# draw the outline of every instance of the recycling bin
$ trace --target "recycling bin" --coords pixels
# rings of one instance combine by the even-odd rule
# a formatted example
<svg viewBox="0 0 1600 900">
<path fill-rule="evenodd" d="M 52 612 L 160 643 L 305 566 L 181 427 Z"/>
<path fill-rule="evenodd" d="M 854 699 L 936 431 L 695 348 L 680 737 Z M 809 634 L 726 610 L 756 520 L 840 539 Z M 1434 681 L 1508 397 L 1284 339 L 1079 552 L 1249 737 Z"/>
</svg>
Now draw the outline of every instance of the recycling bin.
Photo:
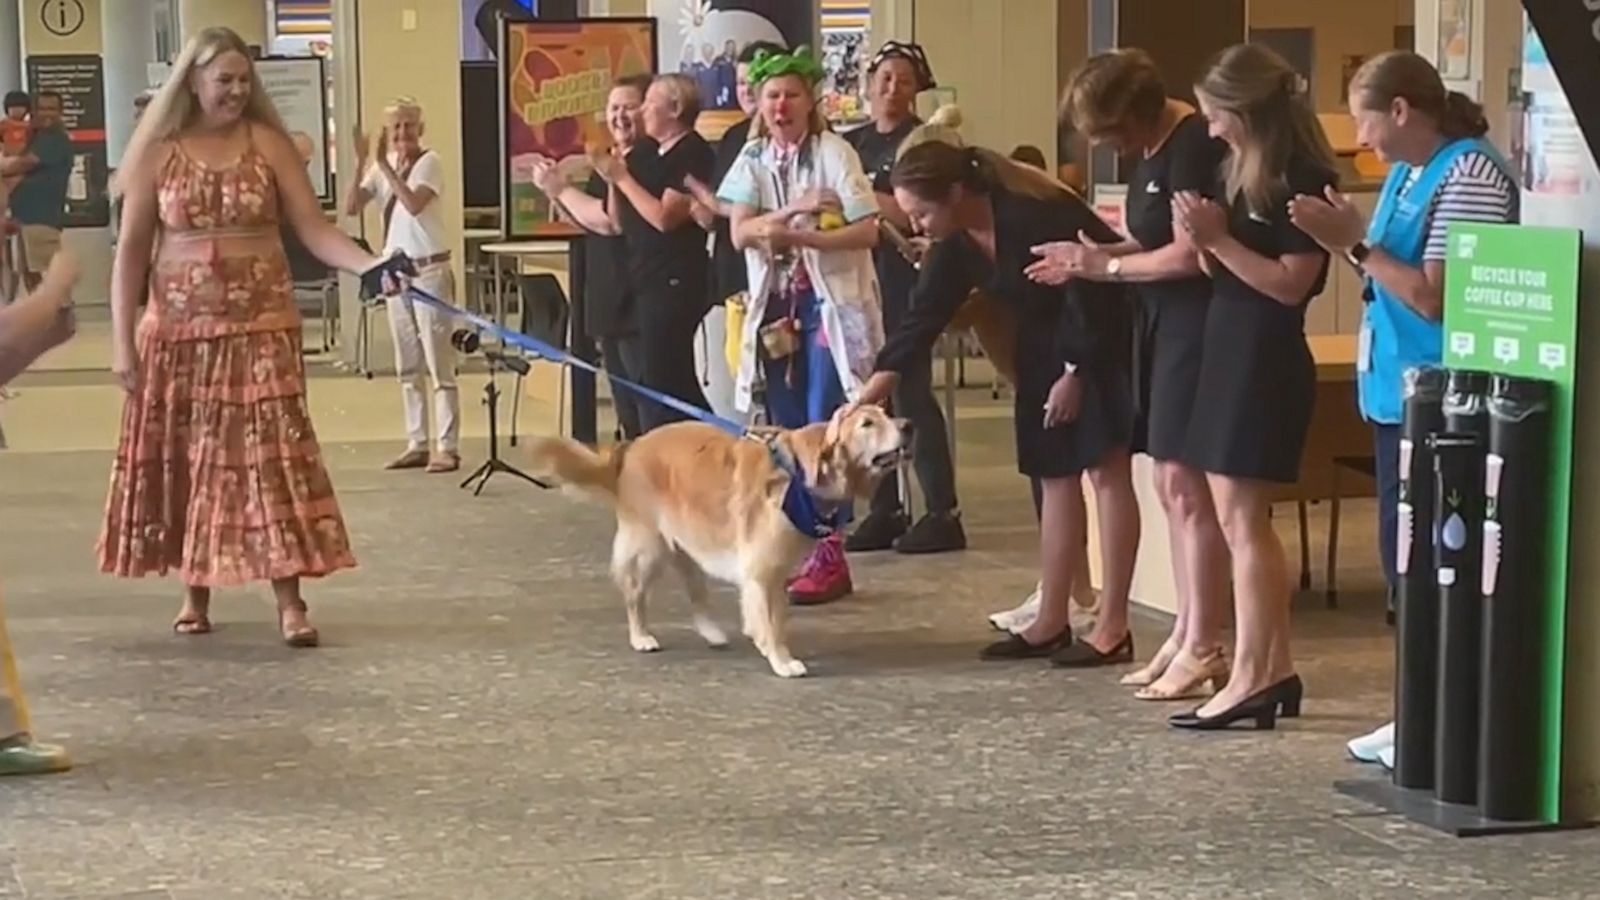
<svg viewBox="0 0 1600 900">
<path fill-rule="evenodd" d="M 1546 618 L 1549 611 L 1545 593 L 1547 525 L 1549 502 L 1549 448 L 1553 386 L 1548 381 L 1494 376 L 1488 398 L 1489 434 L 1484 477 L 1485 495 L 1481 579 L 1482 613 L 1478 780 L 1478 802 L 1483 816 L 1500 820 L 1535 821 L 1543 818 L 1543 786 L 1552 773 L 1545 772 L 1545 697 Z"/>
<path fill-rule="evenodd" d="M 1434 795 L 1443 802 L 1471 805 L 1476 802 L 1482 601 L 1479 591 L 1481 574 L 1480 550 L 1483 507 L 1484 442 L 1474 433 L 1445 431 L 1429 438 L 1435 464 L 1435 574 L 1438 587 L 1439 631 Z M 1444 406 L 1446 421 L 1451 419 L 1451 394 L 1447 391 Z"/>
<path fill-rule="evenodd" d="M 1401 787 L 1428 790 L 1433 789 L 1437 692 L 1439 616 L 1438 590 L 1434 573 L 1433 521 L 1434 467 L 1428 436 L 1443 429 L 1442 401 L 1446 385 L 1446 372 L 1438 367 L 1413 368 L 1404 373 L 1402 426 L 1399 450 L 1399 488 L 1397 539 L 1395 724 L 1394 783 Z"/>
</svg>

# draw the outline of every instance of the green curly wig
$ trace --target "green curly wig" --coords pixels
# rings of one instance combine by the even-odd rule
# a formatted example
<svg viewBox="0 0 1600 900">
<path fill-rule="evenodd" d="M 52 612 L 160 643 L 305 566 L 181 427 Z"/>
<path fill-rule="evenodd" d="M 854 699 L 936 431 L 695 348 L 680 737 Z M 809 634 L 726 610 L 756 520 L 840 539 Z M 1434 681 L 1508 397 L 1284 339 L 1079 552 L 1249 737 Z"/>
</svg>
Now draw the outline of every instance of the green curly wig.
<svg viewBox="0 0 1600 900">
<path fill-rule="evenodd" d="M 825 72 L 821 64 L 812 54 L 809 48 L 803 45 L 788 53 L 758 52 L 750 64 L 749 79 L 752 86 L 758 86 L 775 77 L 797 76 L 813 87 L 825 78 Z"/>
</svg>

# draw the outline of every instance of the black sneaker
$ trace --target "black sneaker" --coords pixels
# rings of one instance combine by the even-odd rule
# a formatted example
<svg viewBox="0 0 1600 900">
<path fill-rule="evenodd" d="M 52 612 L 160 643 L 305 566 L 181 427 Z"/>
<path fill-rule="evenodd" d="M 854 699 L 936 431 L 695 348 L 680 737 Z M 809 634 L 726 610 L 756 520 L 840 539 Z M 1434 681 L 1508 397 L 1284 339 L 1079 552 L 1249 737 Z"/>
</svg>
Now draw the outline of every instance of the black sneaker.
<svg viewBox="0 0 1600 900">
<path fill-rule="evenodd" d="M 884 551 L 894 548 L 897 540 L 906 533 L 910 524 L 908 518 L 901 513 L 883 514 L 874 512 L 869 514 L 855 530 L 846 538 L 845 546 L 846 552 L 875 552 Z"/>
<path fill-rule="evenodd" d="M 958 515 L 951 513 L 927 514 L 894 543 L 894 549 L 900 553 L 910 555 L 934 554 L 964 550 L 967 546 L 967 540 Z"/>
</svg>

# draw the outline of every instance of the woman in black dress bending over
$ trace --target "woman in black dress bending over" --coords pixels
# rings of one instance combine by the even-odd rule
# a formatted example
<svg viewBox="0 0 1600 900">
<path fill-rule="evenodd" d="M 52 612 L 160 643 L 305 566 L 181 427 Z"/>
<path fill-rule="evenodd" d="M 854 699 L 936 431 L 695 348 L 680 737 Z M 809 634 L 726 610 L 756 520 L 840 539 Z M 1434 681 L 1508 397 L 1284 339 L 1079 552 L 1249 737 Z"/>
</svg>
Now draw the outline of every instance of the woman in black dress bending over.
<svg viewBox="0 0 1600 900">
<path fill-rule="evenodd" d="M 1023 271 L 1034 259 L 1032 247 L 1085 234 L 1095 241 L 1114 242 L 1117 235 L 1078 197 L 1046 175 L 983 149 L 933 141 L 911 148 L 896 163 L 889 178 L 897 201 L 917 231 L 933 239 L 905 317 L 886 342 L 859 402 L 881 402 L 890 395 L 900 373 L 920 363 L 974 288 L 1016 309 L 1016 441 L 1020 472 L 1043 481 L 1041 521 L 1042 603 L 1034 624 L 984 649 L 987 659 L 1051 658 L 1058 666 L 1087 667 L 1132 661 L 1133 645 L 1125 614 L 1139 530 L 1137 503 L 1132 489 L 1130 447 L 1134 421 L 1127 348 L 1132 346 L 1128 306 L 1120 287 L 1076 280 L 1063 289 L 1030 281 Z M 1079 479 L 1086 470 L 1096 491 L 1108 563 L 1099 624 L 1085 639 L 1075 640 L 1067 619 L 1079 547 L 1085 539 L 1086 511 Z"/>
<path fill-rule="evenodd" d="M 1213 288 L 1186 233 L 1173 229 L 1173 196 L 1180 192 L 1212 189 L 1227 146 L 1209 134 L 1206 120 L 1190 104 L 1169 97 L 1156 64 L 1142 50 L 1126 49 L 1094 55 L 1072 76 L 1062 99 L 1061 118 L 1091 141 L 1140 158 L 1130 180 L 1125 220 L 1131 239 L 1110 245 L 1063 242 L 1035 249 L 1042 258 L 1028 270 L 1033 279 L 1056 285 L 1072 279 L 1136 283 L 1142 311 L 1138 359 L 1145 434 L 1135 445 L 1154 460 L 1155 489 L 1167 518 L 1174 580 L 1180 602 L 1171 635 L 1147 665 L 1124 677 L 1122 683 L 1138 687 L 1138 699 L 1173 700 L 1197 695 L 1209 682 L 1217 687 L 1228 679 L 1229 667 L 1221 644 L 1226 615 L 1228 553 L 1204 473 L 1183 461 L 1201 364 L 1206 318 Z"/>
<path fill-rule="evenodd" d="M 1230 683 L 1199 708 L 1169 720 L 1177 727 L 1211 729 L 1246 720 L 1270 729 L 1277 715 L 1298 716 L 1303 687 L 1291 661 L 1289 629 L 1291 587 L 1284 551 L 1268 517 L 1272 486 L 1297 480 L 1315 393 L 1315 367 L 1303 334 L 1306 305 L 1325 287 L 1330 255 L 1289 221 L 1288 202 L 1296 195 L 1320 196 L 1335 179 L 1331 149 L 1303 94 L 1301 78 L 1280 56 L 1259 45 L 1239 45 L 1222 52 L 1195 87 L 1211 133 L 1229 145 L 1217 199 L 1182 191 L 1172 200 L 1176 224 L 1202 253 L 1202 263 L 1213 276 L 1214 292 L 1207 315 L 1196 397 L 1198 413 L 1189 424 L 1184 459 L 1206 473 L 1232 560 L 1236 625 L 1235 652 Z"/>
</svg>

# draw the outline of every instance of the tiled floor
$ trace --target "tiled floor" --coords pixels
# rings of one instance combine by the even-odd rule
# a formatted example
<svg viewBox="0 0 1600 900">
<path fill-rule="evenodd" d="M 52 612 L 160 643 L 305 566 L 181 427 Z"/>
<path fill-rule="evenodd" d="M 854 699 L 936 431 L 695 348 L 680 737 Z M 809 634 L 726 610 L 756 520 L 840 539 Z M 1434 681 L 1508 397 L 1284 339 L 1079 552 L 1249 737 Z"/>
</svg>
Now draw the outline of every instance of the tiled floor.
<svg viewBox="0 0 1600 900">
<path fill-rule="evenodd" d="M 1333 793 L 1332 782 L 1356 773 L 1341 744 L 1386 715 L 1390 656 L 1360 503 L 1347 512 L 1343 610 L 1329 612 L 1310 594 L 1297 602 L 1297 655 L 1310 692 L 1306 716 L 1273 733 L 1200 736 L 1169 731 L 1164 708 L 1133 701 L 1110 673 L 1061 674 L 1037 665 L 979 664 L 983 613 L 1016 600 L 1032 585 L 1033 531 L 1024 482 L 1010 472 L 1007 416 L 979 390 L 964 395 L 961 483 L 973 550 L 940 559 L 857 559 L 857 598 L 795 615 L 795 643 L 816 677 L 792 683 L 775 679 L 747 646 L 712 652 L 690 632 L 682 602 L 664 595 L 654 608 L 664 652 L 646 658 L 627 649 L 621 607 L 606 579 L 608 515 L 569 497 L 498 479 L 476 500 L 445 478 L 381 472 L 396 414 L 393 384 L 327 376 L 311 392 L 363 568 L 310 588 L 326 647 L 297 653 L 277 644 L 262 590 L 220 596 L 217 634 L 190 640 L 169 634 L 177 587 L 168 581 L 119 583 L 95 575 L 91 560 L 118 400 L 104 383 L 23 382 L 21 396 L 1 407 L 14 449 L 0 454 L 0 566 L 14 639 L 40 730 L 71 747 L 81 765 L 66 776 L 0 783 L 0 898 L 787 898 L 1594 897 L 1600 865 L 1591 834 L 1461 842 L 1386 819 Z M 482 410 L 468 403 L 470 465 L 482 454 Z M 1155 649 L 1164 626 L 1151 617 L 1138 623 L 1142 653 Z"/>
</svg>

